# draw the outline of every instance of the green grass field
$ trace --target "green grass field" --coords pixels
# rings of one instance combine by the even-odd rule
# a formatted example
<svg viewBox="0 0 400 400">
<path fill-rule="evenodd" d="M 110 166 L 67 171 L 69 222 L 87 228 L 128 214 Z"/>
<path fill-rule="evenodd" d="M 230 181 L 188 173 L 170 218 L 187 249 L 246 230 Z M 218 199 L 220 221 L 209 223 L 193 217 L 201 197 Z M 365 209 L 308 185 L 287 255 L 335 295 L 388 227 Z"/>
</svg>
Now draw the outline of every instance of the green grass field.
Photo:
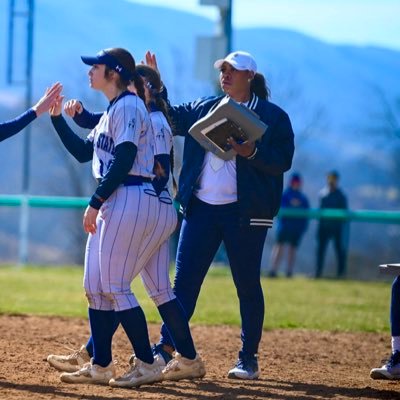
<svg viewBox="0 0 400 400">
<path fill-rule="evenodd" d="M 390 282 L 372 282 L 321 280 L 317 281 L 304 278 L 270 280 L 263 277 L 262 282 L 266 302 L 264 329 L 289 328 L 298 328 L 337 331 L 356 331 L 389 332 L 389 323 Z M 83 269 L 78 267 L 21 267 L 0 266 L 0 314 L 27 314 L 87 317 L 87 305 L 82 286 Z M 211 268 L 204 284 L 192 323 L 240 325 L 238 301 L 233 283 L 228 268 Z M 149 322 L 160 322 L 157 310 L 143 288 L 139 278 L 133 285 L 133 289 L 143 307 Z"/>
</svg>

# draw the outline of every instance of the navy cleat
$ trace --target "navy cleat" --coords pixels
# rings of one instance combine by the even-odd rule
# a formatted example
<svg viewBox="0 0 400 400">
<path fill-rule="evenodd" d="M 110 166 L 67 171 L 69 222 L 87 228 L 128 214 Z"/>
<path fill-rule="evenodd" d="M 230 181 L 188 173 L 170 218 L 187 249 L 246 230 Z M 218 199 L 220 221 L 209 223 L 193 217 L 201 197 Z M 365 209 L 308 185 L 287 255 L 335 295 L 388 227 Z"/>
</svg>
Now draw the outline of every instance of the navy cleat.
<svg viewBox="0 0 400 400">
<path fill-rule="evenodd" d="M 382 367 L 372 369 L 369 376 L 373 379 L 399 380 L 400 380 L 400 351 L 395 351 L 385 363 Z"/>
<path fill-rule="evenodd" d="M 164 359 L 166 365 L 172 360 L 173 356 L 171 353 L 166 350 L 163 344 L 159 343 L 152 346 L 152 351 L 154 356 L 159 355 Z"/>
<path fill-rule="evenodd" d="M 239 353 L 239 357 L 236 364 L 234 368 L 230 370 L 228 374 L 228 378 L 234 379 L 238 379 L 251 380 L 258 379 L 259 375 L 258 362 L 257 358 L 257 354 L 247 354 L 241 351 Z"/>
</svg>

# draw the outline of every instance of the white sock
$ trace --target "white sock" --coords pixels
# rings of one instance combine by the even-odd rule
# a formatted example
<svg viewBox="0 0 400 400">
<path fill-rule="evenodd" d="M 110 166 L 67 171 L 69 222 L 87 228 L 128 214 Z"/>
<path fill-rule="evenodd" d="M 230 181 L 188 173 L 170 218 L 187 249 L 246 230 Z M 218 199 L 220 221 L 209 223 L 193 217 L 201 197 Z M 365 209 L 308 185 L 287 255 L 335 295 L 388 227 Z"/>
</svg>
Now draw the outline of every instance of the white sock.
<svg viewBox="0 0 400 400">
<path fill-rule="evenodd" d="M 400 336 L 392 336 L 391 345 L 392 343 L 392 353 L 394 353 L 396 351 L 400 351 Z"/>
</svg>

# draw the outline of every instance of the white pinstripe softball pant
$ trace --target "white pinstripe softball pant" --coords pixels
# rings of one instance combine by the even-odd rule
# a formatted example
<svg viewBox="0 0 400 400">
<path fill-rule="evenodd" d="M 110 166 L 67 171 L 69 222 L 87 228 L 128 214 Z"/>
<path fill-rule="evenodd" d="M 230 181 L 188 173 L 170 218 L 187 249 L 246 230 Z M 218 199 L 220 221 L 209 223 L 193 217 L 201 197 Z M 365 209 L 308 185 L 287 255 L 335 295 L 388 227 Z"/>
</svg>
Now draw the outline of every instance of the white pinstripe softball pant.
<svg viewBox="0 0 400 400">
<path fill-rule="evenodd" d="M 171 288 L 168 271 L 169 263 L 169 256 L 168 239 L 176 227 L 177 219 L 176 212 L 172 204 L 161 203 L 158 198 L 145 192 L 151 192 L 152 187 L 150 183 L 145 183 L 141 186 L 120 186 L 104 204 L 99 213 L 97 220 L 97 232 L 93 235 L 89 235 L 86 248 L 84 280 L 84 286 L 90 309 L 121 311 L 139 306 L 138 302 L 131 290 L 131 282 L 140 273 L 147 291 L 158 306 L 175 298 Z"/>
</svg>

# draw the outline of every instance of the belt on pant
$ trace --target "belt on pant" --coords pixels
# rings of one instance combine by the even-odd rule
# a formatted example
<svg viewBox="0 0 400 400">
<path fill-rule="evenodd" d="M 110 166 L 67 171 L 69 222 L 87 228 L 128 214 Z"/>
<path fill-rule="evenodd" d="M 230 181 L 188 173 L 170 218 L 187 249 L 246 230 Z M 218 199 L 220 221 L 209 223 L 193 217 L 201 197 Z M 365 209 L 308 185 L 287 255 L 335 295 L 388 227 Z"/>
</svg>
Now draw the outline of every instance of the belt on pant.
<svg viewBox="0 0 400 400">
<path fill-rule="evenodd" d="M 122 182 L 121 184 L 125 186 L 139 186 L 143 184 L 144 183 L 150 183 L 152 182 L 152 178 L 140 176 L 132 175 L 128 175 Z M 99 184 L 102 180 L 102 178 L 98 178 L 97 181 Z"/>
</svg>

